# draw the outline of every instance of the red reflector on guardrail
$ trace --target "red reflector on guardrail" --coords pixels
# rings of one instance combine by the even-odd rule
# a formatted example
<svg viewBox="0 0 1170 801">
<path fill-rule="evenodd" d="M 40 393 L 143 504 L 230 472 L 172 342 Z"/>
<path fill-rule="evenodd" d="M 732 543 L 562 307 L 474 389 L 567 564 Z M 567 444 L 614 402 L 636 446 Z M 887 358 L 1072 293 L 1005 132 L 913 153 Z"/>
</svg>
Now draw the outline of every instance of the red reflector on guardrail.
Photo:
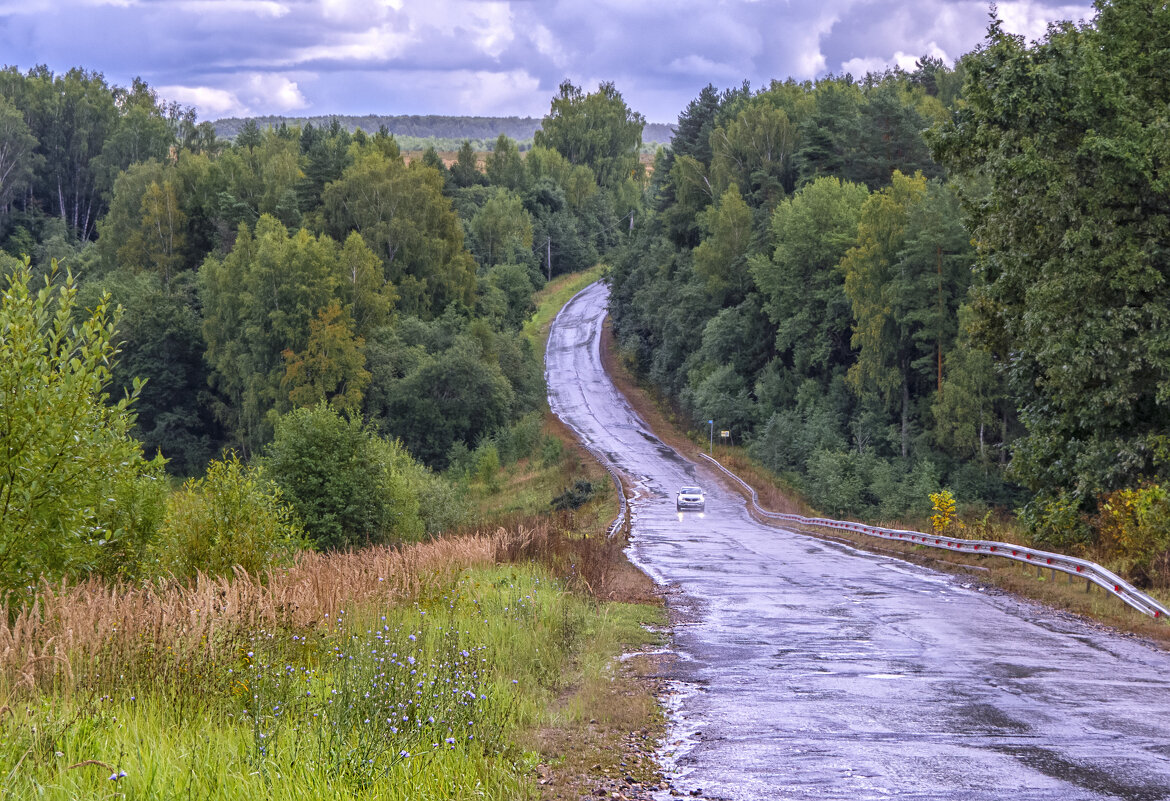
<svg viewBox="0 0 1170 801">
<path fill-rule="evenodd" d="M 1114 591 L 1118 593 L 1120 593 L 1121 587 L 1120 589 L 1120 585 L 1116 585 L 1115 583 L 1114 587 Z"/>
</svg>

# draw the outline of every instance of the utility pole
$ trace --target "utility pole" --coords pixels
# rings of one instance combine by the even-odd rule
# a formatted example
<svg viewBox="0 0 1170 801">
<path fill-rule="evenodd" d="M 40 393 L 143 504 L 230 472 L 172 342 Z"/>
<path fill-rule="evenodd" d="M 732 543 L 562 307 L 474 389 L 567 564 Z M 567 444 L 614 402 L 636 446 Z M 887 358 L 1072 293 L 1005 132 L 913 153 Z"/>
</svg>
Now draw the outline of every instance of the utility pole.
<svg viewBox="0 0 1170 801">
<path fill-rule="evenodd" d="M 548 280 L 551 281 L 551 237 L 546 238 L 546 261 Z"/>
</svg>

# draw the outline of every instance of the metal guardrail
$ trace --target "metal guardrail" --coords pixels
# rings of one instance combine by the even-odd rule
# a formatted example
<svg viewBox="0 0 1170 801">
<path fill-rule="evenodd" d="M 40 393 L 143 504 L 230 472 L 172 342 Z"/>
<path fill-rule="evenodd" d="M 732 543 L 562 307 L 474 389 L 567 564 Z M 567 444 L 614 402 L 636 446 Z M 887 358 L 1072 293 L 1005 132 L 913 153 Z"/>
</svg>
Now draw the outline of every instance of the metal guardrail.
<svg viewBox="0 0 1170 801">
<path fill-rule="evenodd" d="M 1001 557 L 1083 578 L 1107 591 L 1138 611 L 1155 618 L 1170 617 L 1170 610 L 1105 568 L 1088 560 L 997 541 L 963 539 L 919 532 L 870 526 L 855 522 L 771 512 L 760 507 L 756 490 L 712 457 L 701 453 L 700 455 L 748 491 L 754 510 L 763 517 L 809 526 L 830 528 L 955 552 Z"/>
<path fill-rule="evenodd" d="M 594 457 L 606 468 L 614 482 L 618 495 L 620 506 L 619 514 L 607 528 L 607 538 L 611 538 L 620 530 L 628 526 L 629 521 L 628 504 L 625 494 L 624 487 L 616 470 L 605 460 L 598 458 L 595 452 Z"/>
</svg>

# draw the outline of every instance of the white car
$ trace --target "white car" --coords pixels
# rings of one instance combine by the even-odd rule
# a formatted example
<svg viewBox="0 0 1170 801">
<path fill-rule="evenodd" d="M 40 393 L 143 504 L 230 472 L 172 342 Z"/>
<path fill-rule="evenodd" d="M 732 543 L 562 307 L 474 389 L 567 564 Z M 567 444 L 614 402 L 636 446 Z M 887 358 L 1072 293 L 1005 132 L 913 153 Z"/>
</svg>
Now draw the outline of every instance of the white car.
<svg viewBox="0 0 1170 801">
<path fill-rule="evenodd" d="M 696 509 L 700 511 L 705 511 L 705 498 L 702 489 L 696 486 L 683 486 L 676 495 L 676 508 L 681 511 L 687 509 Z"/>
</svg>

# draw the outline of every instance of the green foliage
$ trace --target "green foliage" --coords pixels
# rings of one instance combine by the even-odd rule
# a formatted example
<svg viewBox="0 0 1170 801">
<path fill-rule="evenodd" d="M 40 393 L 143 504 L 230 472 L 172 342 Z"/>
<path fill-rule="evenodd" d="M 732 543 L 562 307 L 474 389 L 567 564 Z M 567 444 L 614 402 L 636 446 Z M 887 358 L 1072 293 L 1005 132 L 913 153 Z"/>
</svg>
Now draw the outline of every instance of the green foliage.
<svg viewBox="0 0 1170 801">
<path fill-rule="evenodd" d="M 1170 41 L 1170 10 L 1155 2 L 1099 2 L 1093 21 L 1052 26 L 1044 38 L 1032 44 L 1005 31 L 999 18 L 993 19 L 986 45 L 965 60 L 964 110 L 930 137 L 937 157 L 963 178 L 964 201 L 981 254 L 982 287 L 975 308 L 980 318 L 979 341 L 1004 368 L 1027 433 L 1013 446 L 1013 471 L 1032 488 L 1056 498 L 1071 492 L 1082 502 L 1162 472 L 1155 464 L 1153 440 L 1169 426 L 1170 362 L 1163 332 L 1170 303 L 1166 235 L 1170 222 L 1164 171 L 1169 83 L 1160 55 Z"/>
<path fill-rule="evenodd" d="M 917 516 L 926 515 L 930 509 L 929 496 L 939 489 L 939 471 L 931 461 L 908 462 L 881 458 L 872 452 L 818 450 L 809 458 L 804 486 L 813 504 L 832 515 L 894 518 L 909 514 Z"/>
<path fill-rule="evenodd" d="M 592 499 L 596 489 L 590 481 L 583 479 L 578 479 L 574 484 L 552 499 L 551 506 L 554 510 L 561 511 L 574 510 L 582 506 Z"/>
<path fill-rule="evenodd" d="M 869 194 L 864 187 L 828 176 L 805 185 L 790 198 L 777 205 L 772 215 L 769 231 L 773 249 L 770 254 L 753 257 L 751 264 L 752 275 L 766 301 L 764 308 L 777 328 L 775 347 L 800 377 L 826 376 L 851 363 L 853 356 L 850 346 L 851 310 L 844 286 L 844 272 L 837 267 L 847 251 L 856 241 L 860 212 Z"/>
<path fill-rule="evenodd" d="M 695 273 L 704 281 L 707 292 L 721 305 L 733 305 L 743 300 L 752 285 L 747 258 L 752 241 L 753 220 L 751 211 L 740 195 L 738 186 L 732 183 L 709 210 L 700 215 L 699 223 L 705 234 L 701 243 L 693 252 Z"/>
<path fill-rule="evenodd" d="M 1154 586 L 1165 588 L 1170 582 L 1170 493 L 1163 485 L 1151 484 L 1135 489 L 1119 490 L 1100 500 L 1097 527 L 1101 544 L 1113 554 L 1120 557 L 1124 564 L 1124 570 L 1143 586 Z"/>
<path fill-rule="evenodd" d="M 213 367 L 215 383 L 229 401 L 221 409 L 221 417 L 249 453 L 257 450 L 271 438 L 270 411 L 288 408 L 288 391 L 297 391 L 299 402 L 312 402 L 319 397 L 340 397 L 339 405 L 347 409 L 357 405 L 364 380 L 361 349 L 353 335 L 351 317 L 336 305 L 338 294 L 356 298 L 354 305 L 368 318 L 389 303 L 382 287 L 376 289 L 366 280 L 341 273 L 346 267 L 359 272 L 369 259 L 359 240 L 349 240 L 342 252 L 328 236 L 315 237 L 302 229 L 292 235 L 275 217 L 262 216 L 254 233 L 242 225 L 233 250 L 222 260 L 210 257 L 199 270 L 207 362 Z M 293 376 L 285 380 L 290 365 L 294 365 Z"/>
<path fill-rule="evenodd" d="M 711 135 L 711 180 L 718 193 L 733 185 L 743 187 L 756 205 L 772 205 L 793 187 L 795 178 L 793 156 L 797 141 L 797 129 L 784 108 L 777 107 L 767 95 L 762 95 L 757 101 L 744 106 L 734 118 L 715 128 Z"/>
<path fill-rule="evenodd" d="M 1061 493 L 1056 495 L 1038 495 L 1017 511 L 1018 517 L 1036 543 L 1063 548 L 1067 548 L 1085 545 L 1091 541 L 1092 533 L 1080 510 L 1080 500 L 1070 493 Z"/>
<path fill-rule="evenodd" d="M 485 163 L 486 176 L 490 185 L 520 192 L 527 188 L 528 176 L 525 163 L 514 141 L 501 132 L 491 152 L 486 156 Z"/>
<path fill-rule="evenodd" d="M 515 391 L 498 365 L 484 359 L 481 348 L 465 339 L 440 355 L 427 356 L 393 385 L 388 402 L 387 424 L 390 431 L 400 437 L 414 455 L 428 465 L 441 469 L 452 445 L 458 441 L 470 444 L 507 422 L 515 400 Z"/>
<path fill-rule="evenodd" d="M 79 291 L 78 311 L 96 307 L 105 293 L 122 308 L 117 331 L 121 343 L 119 357 L 111 366 L 113 394 L 117 396 L 133 390 L 135 379 L 143 379 L 134 408 L 136 419 L 132 434 L 142 442 L 145 453 L 161 453 L 167 460 L 167 471 L 183 476 L 198 475 L 217 450 L 223 435 L 215 420 L 208 388 L 208 367 L 203 357 L 204 345 L 192 274 L 178 276 L 167 291 L 163 286 L 161 277 L 154 273 L 132 274 L 119 270 L 86 283 Z"/>
<path fill-rule="evenodd" d="M 481 265 L 488 267 L 506 263 L 522 263 L 530 261 L 533 244 L 533 233 L 532 216 L 524 209 L 521 197 L 505 189 L 497 189 L 472 218 L 469 226 L 476 242 L 476 251 Z"/>
<path fill-rule="evenodd" d="M 313 406 L 326 401 L 335 410 L 354 413 L 360 410 L 363 392 L 370 380 L 370 374 L 365 368 L 365 357 L 362 351 L 364 340 L 354 335 L 352 321 L 337 301 L 333 301 L 309 323 L 309 336 L 305 351 L 295 354 L 288 348 L 282 353 L 286 366 L 281 385 L 288 393 L 288 402 L 295 406 Z"/>
<path fill-rule="evenodd" d="M 456 162 L 450 166 L 450 177 L 455 187 L 464 188 L 484 183 L 485 177 L 479 168 L 478 156 L 469 140 L 464 140 L 457 153 Z"/>
<path fill-rule="evenodd" d="M 365 146 L 355 143 L 351 149 L 352 164 L 346 168 L 340 179 L 327 185 L 322 196 L 325 230 L 340 242 L 356 230 L 381 260 L 384 280 L 395 284 L 402 310 L 427 318 L 440 315 L 452 302 L 470 305 L 475 284 L 474 261 L 464 248 L 463 231 L 443 191 L 443 179 L 439 172 L 417 161 L 407 166 L 396 152 L 389 156 L 375 139 Z"/>
<path fill-rule="evenodd" d="M 601 83 L 597 91 L 586 95 L 568 80 L 560 85 L 558 94 L 552 101 L 549 114 L 542 120 L 541 127 L 534 135 L 535 146 L 557 150 L 573 165 L 584 165 L 592 170 L 601 186 L 615 186 L 631 177 L 640 177 L 641 169 L 638 157 L 645 121 L 641 114 L 630 110 L 613 84 L 608 82 Z"/>
<path fill-rule="evenodd" d="M 6 208 L 11 200 L 32 181 L 43 159 L 35 152 L 37 141 L 28 127 L 20 111 L 0 94 L 0 208 Z"/>
<path fill-rule="evenodd" d="M 342 416 L 322 403 L 314 407 L 295 410 L 277 420 L 275 436 L 265 453 L 264 468 L 304 525 L 306 533 L 320 550 L 417 539 L 424 531 L 417 483 L 410 455 L 397 443 L 381 439 L 360 422 L 360 418 Z"/>
<path fill-rule="evenodd" d="M 167 499 L 165 518 L 161 526 L 154 556 L 158 570 L 181 579 L 191 579 L 198 573 L 216 576 L 231 576 L 236 567 L 255 577 L 292 556 L 306 544 L 300 524 L 279 490 L 259 468 L 244 466 L 233 452 L 223 460 L 213 460 L 202 477 L 190 479 Z"/>
<path fill-rule="evenodd" d="M 498 312 L 495 316 L 498 327 L 504 330 L 520 330 L 536 309 L 533 299 L 534 288 L 530 268 L 520 264 L 500 264 L 490 270 L 487 276 L 488 291 L 481 289 L 481 298 L 489 292 L 499 296 L 501 303 Z"/>
<path fill-rule="evenodd" d="M 128 395 L 110 404 L 107 393 L 117 349 L 114 344 L 117 313 L 104 298 L 80 323 L 75 320 L 77 290 L 71 274 L 58 284 L 54 273 L 39 289 L 32 287 L 28 262 L 5 276 L 0 315 L 0 593 L 36 585 L 38 579 L 83 575 L 97 568 L 133 574 L 138 555 L 154 534 L 163 460 L 145 461 L 139 444 L 129 433 L 134 421 L 131 409 L 141 386 L 137 381 Z"/>
<path fill-rule="evenodd" d="M 499 485 L 498 478 L 501 467 L 500 451 L 494 442 L 487 440 L 476 449 L 473 471 L 474 480 L 482 484 L 492 492 L 499 492 Z"/>
</svg>

